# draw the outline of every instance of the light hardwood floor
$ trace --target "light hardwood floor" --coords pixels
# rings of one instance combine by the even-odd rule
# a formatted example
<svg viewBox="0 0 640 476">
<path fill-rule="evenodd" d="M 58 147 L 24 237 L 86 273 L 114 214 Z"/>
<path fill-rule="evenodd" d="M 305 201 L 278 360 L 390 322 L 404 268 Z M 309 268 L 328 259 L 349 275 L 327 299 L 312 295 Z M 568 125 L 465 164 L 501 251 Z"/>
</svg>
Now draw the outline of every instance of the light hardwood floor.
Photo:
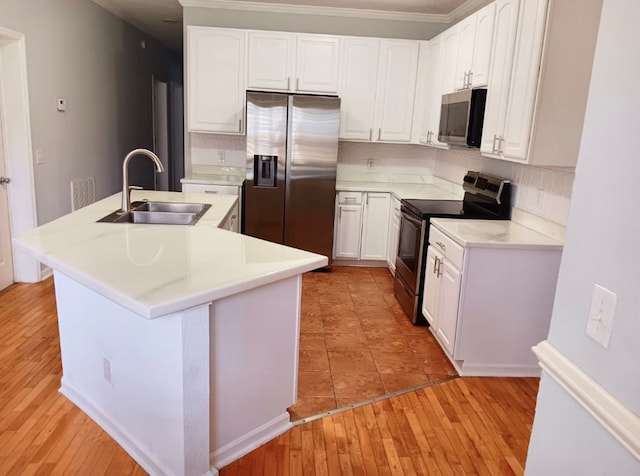
<svg viewBox="0 0 640 476">
<path fill-rule="evenodd" d="M 538 379 L 507 379 L 459 378 L 448 382 L 380 401 L 297 426 L 246 456 L 222 469 L 221 475 L 248 475 L 381 474 L 522 474 L 533 417 Z M 144 474 L 143 470 L 104 432 L 89 418 L 57 392 L 61 373 L 53 281 L 49 279 L 43 283 L 14 285 L 0 293 L 0 475 L 40 474 L 45 475 L 123 475 Z"/>
</svg>

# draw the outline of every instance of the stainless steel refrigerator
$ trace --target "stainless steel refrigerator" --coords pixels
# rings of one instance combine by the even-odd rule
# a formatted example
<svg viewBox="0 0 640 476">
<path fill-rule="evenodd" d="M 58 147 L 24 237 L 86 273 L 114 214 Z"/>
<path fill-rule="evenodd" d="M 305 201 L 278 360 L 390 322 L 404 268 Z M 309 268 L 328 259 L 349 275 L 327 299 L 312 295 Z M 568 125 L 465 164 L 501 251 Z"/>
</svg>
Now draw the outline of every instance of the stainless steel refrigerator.
<svg viewBox="0 0 640 476">
<path fill-rule="evenodd" d="M 335 97 L 256 92 L 247 92 L 246 142 L 247 152 L 247 172 L 243 195 L 243 232 L 248 235 L 324 255 L 332 259 L 336 172 L 338 144 L 340 99 Z"/>
</svg>

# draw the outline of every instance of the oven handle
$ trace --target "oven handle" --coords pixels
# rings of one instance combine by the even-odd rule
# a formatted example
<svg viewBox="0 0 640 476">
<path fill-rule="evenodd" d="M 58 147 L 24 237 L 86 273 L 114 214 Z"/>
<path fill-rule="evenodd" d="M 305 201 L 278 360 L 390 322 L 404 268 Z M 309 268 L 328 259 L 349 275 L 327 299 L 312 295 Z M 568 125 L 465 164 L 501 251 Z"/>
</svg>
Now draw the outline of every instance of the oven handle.
<svg viewBox="0 0 640 476">
<path fill-rule="evenodd" d="M 406 212 L 402 211 L 402 218 L 407 220 L 415 225 L 419 228 L 421 228 L 423 223 L 423 220 L 417 219 L 415 218 L 411 215 Z"/>
</svg>

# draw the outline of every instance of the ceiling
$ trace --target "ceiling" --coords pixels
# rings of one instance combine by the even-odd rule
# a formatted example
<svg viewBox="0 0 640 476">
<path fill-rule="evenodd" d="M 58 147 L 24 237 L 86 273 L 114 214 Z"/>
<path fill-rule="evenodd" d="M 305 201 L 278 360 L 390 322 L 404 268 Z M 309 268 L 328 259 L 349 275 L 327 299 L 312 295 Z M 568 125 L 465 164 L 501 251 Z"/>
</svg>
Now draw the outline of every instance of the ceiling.
<svg viewBox="0 0 640 476">
<path fill-rule="evenodd" d="M 182 51 L 182 7 L 178 0 L 91 0 L 97 4 L 168 46 L 177 51 Z M 464 9 L 465 4 L 475 4 L 478 0 L 260 0 L 260 4 L 280 4 L 306 7 L 340 9 L 349 10 L 351 16 L 362 10 L 362 14 L 374 12 L 390 12 L 408 14 L 422 17 L 426 15 L 441 15 L 449 19 L 457 11 Z M 227 8 L 233 7 L 236 3 L 239 10 L 257 3 L 249 0 L 196 0 L 197 5 L 214 7 L 219 4 Z"/>
</svg>

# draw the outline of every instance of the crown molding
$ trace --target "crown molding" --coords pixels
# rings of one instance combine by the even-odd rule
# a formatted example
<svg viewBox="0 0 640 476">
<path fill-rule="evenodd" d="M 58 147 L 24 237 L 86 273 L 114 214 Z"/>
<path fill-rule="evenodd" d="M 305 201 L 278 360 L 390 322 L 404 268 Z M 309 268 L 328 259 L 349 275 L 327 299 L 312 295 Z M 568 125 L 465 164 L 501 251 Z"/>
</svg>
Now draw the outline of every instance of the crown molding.
<svg viewBox="0 0 640 476">
<path fill-rule="evenodd" d="M 226 0 L 178 0 L 184 8 L 208 8 L 217 9 L 285 14 L 320 15 L 382 20 L 449 24 L 451 15 L 429 14 L 389 11 L 330 7 L 254 2 Z M 482 3 L 482 0 L 470 0 L 474 5 L 474 9 L 476 3 Z M 460 7 L 453 12 L 462 9 Z"/>
<path fill-rule="evenodd" d="M 453 23 L 458 21 L 468 16 L 491 2 L 493 0 L 468 0 L 447 15 L 448 21 L 449 23 Z"/>
</svg>

